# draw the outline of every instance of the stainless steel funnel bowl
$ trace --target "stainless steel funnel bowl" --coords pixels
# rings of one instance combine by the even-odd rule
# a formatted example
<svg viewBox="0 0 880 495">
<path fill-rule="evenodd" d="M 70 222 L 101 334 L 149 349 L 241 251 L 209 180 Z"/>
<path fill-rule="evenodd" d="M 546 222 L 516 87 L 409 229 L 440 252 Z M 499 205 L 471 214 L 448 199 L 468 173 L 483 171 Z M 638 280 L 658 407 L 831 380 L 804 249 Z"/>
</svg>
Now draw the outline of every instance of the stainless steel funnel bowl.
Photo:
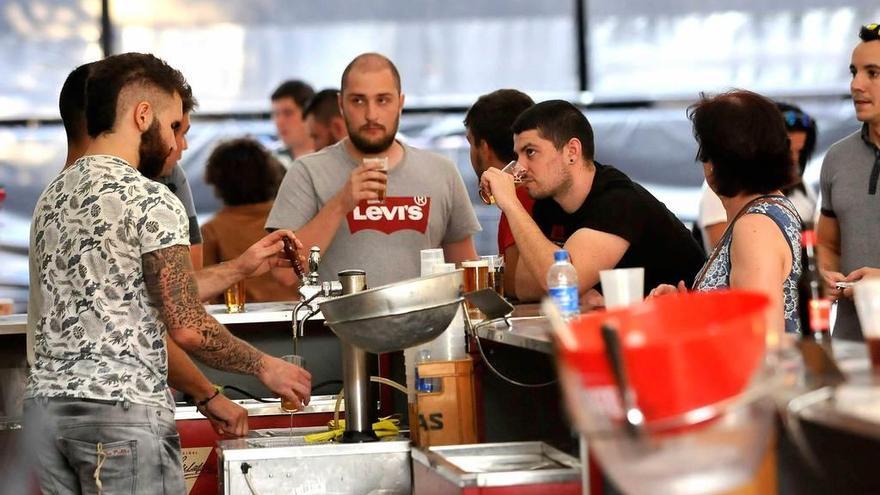
<svg viewBox="0 0 880 495">
<path fill-rule="evenodd" d="M 326 322 L 340 338 L 360 348 L 373 353 L 391 352 L 415 346 L 430 341 L 444 331 L 452 321 L 462 300 L 462 269 L 403 281 L 324 301 L 319 305 Z"/>
</svg>

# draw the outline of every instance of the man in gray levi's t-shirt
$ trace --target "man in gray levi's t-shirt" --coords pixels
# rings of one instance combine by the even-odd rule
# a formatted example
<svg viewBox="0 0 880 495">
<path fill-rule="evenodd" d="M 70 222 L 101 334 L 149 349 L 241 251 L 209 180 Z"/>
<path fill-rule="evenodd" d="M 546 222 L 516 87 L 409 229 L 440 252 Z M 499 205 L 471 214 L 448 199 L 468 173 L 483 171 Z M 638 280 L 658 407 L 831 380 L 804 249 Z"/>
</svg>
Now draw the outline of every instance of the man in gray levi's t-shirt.
<svg viewBox="0 0 880 495">
<path fill-rule="evenodd" d="M 296 160 L 285 176 L 266 224 L 267 229 L 293 228 L 305 246 L 319 245 L 323 254 L 319 272 L 322 280 L 335 280 L 339 271 L 347 269 L 366 270 L 368 286 L 373 287 L 420 276 L 419 250 L 443 246 L 447 262 L 456 262 L 477 257 L 471 236 L 480 229 L 462 179 L 451 161 L 436 154 L 414 148 L 395 140 L 403 99 L 397 70 L 386 57 L 376 54 L 364 54 L 355 58 L 343 73 L 340 103 L 350 137 L 334 145 Z M 363 162 L 363 158 L 388 157 L 387 194 L 384 203 L 377 203 L 378 191 L 385 187 L 385 175 L 376 170 L 377 164 Z M 291 270 L 273 270 L 281 283 L 292 284 L 296 281 Z"/>
</svg>

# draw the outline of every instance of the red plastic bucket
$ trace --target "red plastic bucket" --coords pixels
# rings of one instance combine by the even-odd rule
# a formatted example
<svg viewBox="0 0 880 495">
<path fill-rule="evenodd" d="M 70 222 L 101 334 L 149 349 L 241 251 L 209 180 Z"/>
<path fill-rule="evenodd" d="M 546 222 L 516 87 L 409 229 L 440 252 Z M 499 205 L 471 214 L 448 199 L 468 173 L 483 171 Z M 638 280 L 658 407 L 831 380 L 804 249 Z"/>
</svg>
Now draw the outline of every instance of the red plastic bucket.
<svg viewBox="0 0 880 495">
<path fill-rule="evenodd" d="M 600 413 L 618 419 L 621 413 L 617 399 L 615 383 L 605 352 L 601 329 L 603 323 L 610 323 L 619 332 L 629 384 L 635 391 L 637 404 L 648 422 L 672 417 L 737 396 L 745 390 L 764 356 L 766 327 L 764 311 L 769 302 L 765 295 L 742 291 L 715 291 L 662 297 L 624 309 L 583 315 L 568 323 L 573 339 L 559 339 L 560 355 L 564 367 L 574 371 L 583 387 L 598 400 L 590 400 L 591 404 L 614 404 Z"/>
</svg>

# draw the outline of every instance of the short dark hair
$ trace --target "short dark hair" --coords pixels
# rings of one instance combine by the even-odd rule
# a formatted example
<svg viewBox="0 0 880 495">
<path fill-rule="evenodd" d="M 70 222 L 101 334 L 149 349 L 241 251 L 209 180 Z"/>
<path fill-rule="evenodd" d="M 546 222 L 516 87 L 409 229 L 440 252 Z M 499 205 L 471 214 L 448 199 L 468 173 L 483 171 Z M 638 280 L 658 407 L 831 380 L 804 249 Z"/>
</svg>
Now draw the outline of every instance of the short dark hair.
<svg viewBox="0 0 880 495">
<path fill-rule="evenodd" d="M 188 85 L 186 85 L 181 94 L 182 104 L 182 110 L 184 114 L 190 113 L 198 107 L 198 101 L 194 96 L 191 87 Z"/>
<path fill-rule="evenodd" d="M 760 194 L 787 187 L 795 182 L 789 140 L 782 115 L 773 101 L 756 93 L 743 90 L 735 90 L 712 97 L 703 96 L 700 101 L 688 107 L 688 116 L 693 124 L 693 132 L 698 145 L 697 159 L 703 163 L 712 162 L 715 192 L 721 196 L 732 197 L 741 194 Z"/>
<path fill-rule="evenodd" d="M 513 136 L 512 125 L 518 116 L 525 110 L 534 105 L 532 98 L 520 91 L 513 89 L 500 89 L 490 93 L 480 96 L 467 112 L 463 122 L 464 126 L 468 129 L 473 137 L 475 144 L 484 141 L 498 158 L 505 162 L 516 159 L 516 154 L 513 148 Z"/>
<path fill-rule="evenodd" d="M 112 130 L 117 117 L 116 113 L 120 94 L 124 88 L 133 85 L 141 85 L 154 88 L 169 95 L 177 94 L 182 96 L 192 91 L 181 72 L 173 68 L 164 61 L 151 54 L 131 53 L 111 56 L 93 64 L 86 88 L 86 119 L 88 134 L 94 138 L 107 131 Z"/>
<path fill-rule="evenodd" d="M 818 130 L 815 120 L 798 106 L 792 104 L 781 102 L 776 102 L 777 107 L 782 114 L 784 123 L 788 132 L 804 132 L 806 135 L 804 145 L 799 154 L 797 166 L 798 165 L 800 175 L 803 175 L 807 163 L 814 153 L 816 145 Z"/>
<path fill-rule="evenodd" d="M 587 118 L 579 109 L 569 102 L 562 100 L 549 100 L 534 105 L 521 113 L 514 122 L 512 128 L 515 135 L 530 130 L 537 130 L 542 137 L 552 142 L 558 151 L 571 139 L 576 137 L 581 142 L 582 156 L 585 160 L 592 161 L 594 157 L 594 140 L 592 128 Z"/>
<path fill-rule="evenodd" d="M 304 109 L 309 101 L 315 94 L 313 87 L 307 83 L 301 80 L 287 80 L 282 83 L 275 89 L 271 95 L 271 100 L 274 101 L 284 98 L 292 98 L 296 104 L 300 109 Z"/>
<path fill-rule="evenodd" d="M 72 142 L 84 140 L 87 136 L 86 117 L 86 87 L 93 62 L 80 65 L 69 74 L 64 82 L 59 95 L 59 111 L 68 141 Z"/>
<path fill-rule="evenodd" d="M 361 54 L 356 57 L 347 65 L 342 73 L 340 91 L 344 94 L 349 73 L 356 68 L 363 68 L 369 70 L 373 70 L 382 68 L 386 68 L 391 71 L 398 93 L 401 93 L 402 87 L 400 73 L 392 61 L 384 55 L 378 53 L 370 52 Z"/>
<path fill-rule="evenodd" d="M 341 115 L 339 108 L 338 100 L 339 90 L 332 88 L 328 88 L 318 92 L 310 99 L 303 112 L 304 119 L 310 115 L 314 115 L 315 120 L 322 123 L 327 123 L 333 118 Z"/>
<path fill-rule="evenodd" d="M 260 143 L 251 138 L 238 138 L 222 142 L 215 148 L 207 159 L 205 175 L 205 182 L 214 186 L 215 193 L 226 205 L 233 206 L 264 202 L 274 199 L 283 175 L 283 167 Z"/>
</svg>

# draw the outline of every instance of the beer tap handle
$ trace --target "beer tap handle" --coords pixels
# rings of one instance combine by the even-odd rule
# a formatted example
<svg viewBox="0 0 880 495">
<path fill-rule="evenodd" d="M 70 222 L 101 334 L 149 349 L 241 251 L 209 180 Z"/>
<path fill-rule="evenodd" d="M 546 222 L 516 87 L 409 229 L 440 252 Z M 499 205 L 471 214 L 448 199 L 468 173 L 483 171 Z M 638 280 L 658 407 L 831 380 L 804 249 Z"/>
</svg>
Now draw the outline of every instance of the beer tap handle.
<svg viewBox="0 0 880 495">
<path fill-rule="evenodd" d="M 319 246 L 312 246 L 309 253 L 308 260 L 308 264 L 309 273 L 308 275 L 310 285 L 317 285 L 319 278 L 318 270 L 321 257 L 320 250 Z"/>
</svg>

